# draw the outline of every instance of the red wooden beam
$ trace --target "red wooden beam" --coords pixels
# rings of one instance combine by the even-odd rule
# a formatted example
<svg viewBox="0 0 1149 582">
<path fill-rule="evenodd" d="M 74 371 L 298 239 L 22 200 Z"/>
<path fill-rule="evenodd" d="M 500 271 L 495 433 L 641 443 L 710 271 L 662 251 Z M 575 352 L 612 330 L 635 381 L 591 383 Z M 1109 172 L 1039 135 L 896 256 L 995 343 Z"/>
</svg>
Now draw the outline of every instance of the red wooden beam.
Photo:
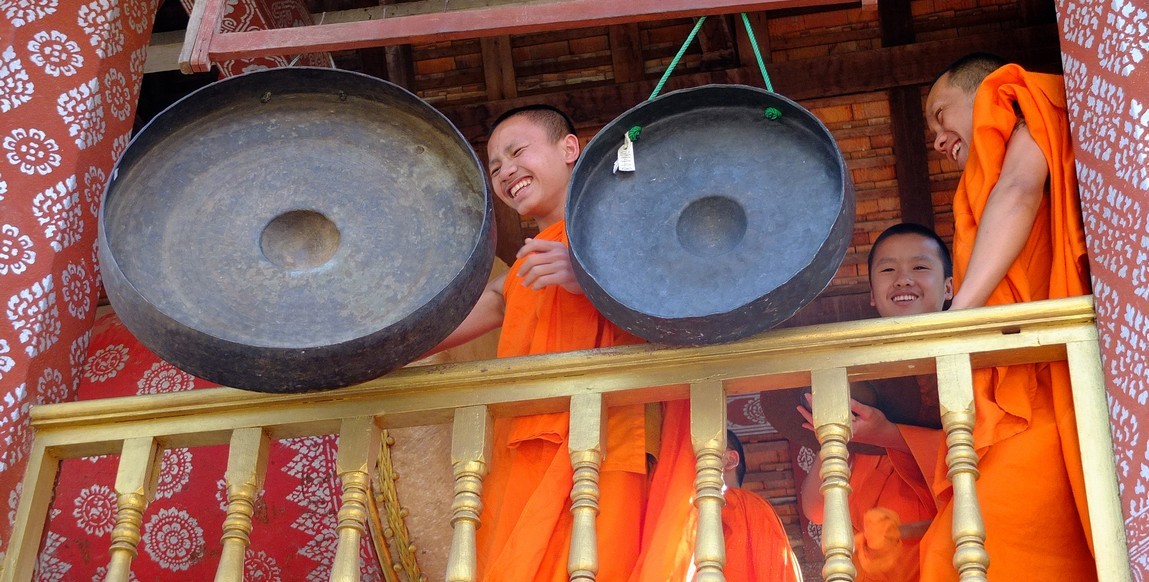
<svg viewBox="0 0 1149 582">
<path fill-rule="evenodd" d="M 211 62 L 209 52 L 210 44 L 219 36 L 219 32 L 227 4 L 226 0 L 200 0 L 193 5 L 189 20 L 189 24 L 186 31 L 184 43 L 179 56 L 179 63 L 181 71 L 185 74 L 190 74 L 194 72 L 207 72 L 210 68 Z"/>
<path fill-rule="evenodd" d="M 288 55 L 313 52 L 349 50 L 377 46 L 422 43 L 609 25 L 644 21 L 801 7 L 846 4 L 857 4 L 855 0 L 662 0 L 564 0 L 546 3 L 526 3 L 313 26 L 218 34 L 211 40 L 208 56 L 211 62 L 271 55 Z"/>
</svg>

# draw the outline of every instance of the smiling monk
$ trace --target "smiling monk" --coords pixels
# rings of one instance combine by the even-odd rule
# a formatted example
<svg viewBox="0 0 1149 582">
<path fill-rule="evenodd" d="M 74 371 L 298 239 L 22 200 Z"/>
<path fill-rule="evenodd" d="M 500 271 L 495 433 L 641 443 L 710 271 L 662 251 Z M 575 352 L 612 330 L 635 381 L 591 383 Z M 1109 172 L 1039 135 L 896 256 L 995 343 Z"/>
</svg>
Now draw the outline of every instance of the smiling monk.
<svg viewBox="0 0 1149 582">
<path fill-rule="evenodd" d="M 964 169 L 954 199 L 954 276 L 957 289 L 951 310 L 1088 294 L 1090 290 L 1078 191 L 1068 125 L 1063 81 L 1060 76 L 1032 73 L 989 55 L 977 54 L 960 59 L 940 76 L 927 97 L 926 114 L 936 149 Z M 1024 580 L 1095 580 L 1076 426 L 1066 363 L 1055 363 L 974 370 L 976 418 L 974 437 L 980 469 L 977 491 L 986 530 L 986 545 L 990 558 L 989 579 L 1004 582 Z M 933 482 L 941 511 L 923 541 L 923 581 L 955 580 L 951 534 L 953 499 L 942 461 Z"/>
<path fill-rule="evenodd" d="M 871 446 L 849 456 L 851 492 L 848 507 L 855 534 L 854 562 L 857 569 L 856 582 L 915 582 L 920 580 L 919 540 L 937 511 L 929 482 L 933 478 L 938 450 L 945 436 L 937 429 L 937 386 L 932 376 L 856 382 L 851 385 L 852 443 Z M 883 318 L 940 312 L 953 296 L 952 259 L 946 244 L 932 229 L 913 223 L 899 223 L 888 228 L 875 239 L 868 257 L 871 304 Z M 824 519 L 824 503 L 821 491 L 821 459 L 817 459 L 801 485 L 801 509 L 811 522 L 821 524 Z M 806 429 L 814 430 L 813 416 L 806 407 L 798 407 Z"/>
<path fill-rule="evenodd" d="M 564 220 L 568 182 L 581 149 L 572 121 L 558 109 L 539 105 L 510 110 L 496 121 L 488 139 L 488 167 L 493 191 L 501 200 L 521 214 L 535 219 L 541 233 L 527 240 L 507 274 L 491 281 L 464 322 L 434 352 L 461 344 L 501 326 L 498 357 L 570 351 L 642 342 L 605 319 L 582 293 L 571 268 Z M 496 419 L 489 476 L 483 482 L 481 524 L 477 537 L 480 580 L 521 582 L 567 580 L 567 564 L 572 526 L 570 494 L 574 478 L 567 448 L 569 414 L 561 413 Z M 626 580 L 639 552 L 640 530 L 645 497 L 646 450 L 644 406 L 636 405 L 608 409 L 606 451 L 600 479 L 601 493 L 598 523 L 599 580 Z"/>
</svg>

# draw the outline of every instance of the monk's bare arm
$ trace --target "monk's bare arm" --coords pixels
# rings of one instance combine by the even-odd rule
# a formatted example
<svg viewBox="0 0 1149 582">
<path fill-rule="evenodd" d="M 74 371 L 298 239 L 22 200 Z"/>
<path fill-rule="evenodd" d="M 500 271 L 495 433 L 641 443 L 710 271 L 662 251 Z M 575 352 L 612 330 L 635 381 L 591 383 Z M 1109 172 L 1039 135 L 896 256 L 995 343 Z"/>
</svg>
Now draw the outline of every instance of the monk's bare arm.
<svg viewBox="0 0 1149 582">
<path fill-rule="evenodd" d="M 505 301 L 503 290 L 506 274 L 504 273 L 489 282 L 481 294 L 477 302 L 465 319 L 449 336 L 422 357 L 428 356 L 466 343 L 481 336 L 486 333 L 502 326 L 505 309 Z"/>
<path fill-rule="evenodd" d="M 824 517 L 824 500 L 821 490 L 821 459 L 819 454 L 815 459 L 801 485 L 800 498 L 802 512 L 810 522 L 817 524 L 823 523 Z"/>
<path fill-rule="evenodd" d="M 950 310 L 983 306 L 1021 252 L 1029 236 L 1043 196 L 1049 168 L 1042 152 L 1024 124 L 1015 130 L 1008 143 L 1001 174 L 990 194 L 978 226 L 978 230 L 966 275 L 951 305 Z"/>
</svg>

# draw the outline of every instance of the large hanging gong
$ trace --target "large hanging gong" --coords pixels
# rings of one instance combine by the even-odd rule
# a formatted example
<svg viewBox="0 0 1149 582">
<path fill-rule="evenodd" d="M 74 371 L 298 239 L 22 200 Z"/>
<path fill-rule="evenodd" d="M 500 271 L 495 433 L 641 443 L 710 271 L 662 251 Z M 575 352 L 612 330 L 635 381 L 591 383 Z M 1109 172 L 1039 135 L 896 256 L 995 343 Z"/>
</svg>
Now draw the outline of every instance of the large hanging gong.
<svg viewBox="0 0 1149 582">
<path fill-rule="evenodd" d="M 611 122 L 588 144 L 574 170 L 567 209 L 568 233 L 575 273 L 589 299 L 609 320 L 650 341 L 679 344 L 711 344 L 742 338 L 779 324 L 819 294 L 831 281 L 851 240 L 854 215 L 854 190 L 846 165 L 830 133 L 817 118 L 789 99 L 761 89 L 734 85 L 711 85 L 672 92 L 636 106 Z M 635 172 L 613 171 L 625 134 L 635 127 L 641 128 L 634 146 Z"/>
<path fill-rule="evenodd" d="M 330 69 L 291 68 L 262 71 L 217 82 L 188 95 L 152 120 L 130 144 L 108 184 L 101 211 L 99 240 L 102 271 L 109 299 L 126 326 L 150 349 L 187 372 L 225 385 L 266 392 L 296 392 L 339 387 L 365 381 L 410 362 L 442 340 L 469 312 L 486 282 L 493 256 L 492 203 L 480 163 L 467 142 L 445 117 L 405 89 L 365 75 Z"/>
</svg>

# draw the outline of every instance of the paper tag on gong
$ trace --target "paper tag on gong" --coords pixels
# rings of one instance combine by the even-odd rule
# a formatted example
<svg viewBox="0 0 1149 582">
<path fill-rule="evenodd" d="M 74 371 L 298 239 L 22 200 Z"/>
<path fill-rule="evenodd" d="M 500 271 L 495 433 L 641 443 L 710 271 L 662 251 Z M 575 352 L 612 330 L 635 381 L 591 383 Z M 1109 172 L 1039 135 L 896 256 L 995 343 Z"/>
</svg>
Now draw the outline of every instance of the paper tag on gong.
<svg viewBox="0 0 1149 582">
<path fill-rule="evenodd" d="M 620 171 L 627 172 L 635 172 L 635 162 L 632 142 L 628 133 L 624 135 L 624 144 L 617 150 L 617 158 L 614 164 L 613 172 L 616 173 Z"/>
</svg>

